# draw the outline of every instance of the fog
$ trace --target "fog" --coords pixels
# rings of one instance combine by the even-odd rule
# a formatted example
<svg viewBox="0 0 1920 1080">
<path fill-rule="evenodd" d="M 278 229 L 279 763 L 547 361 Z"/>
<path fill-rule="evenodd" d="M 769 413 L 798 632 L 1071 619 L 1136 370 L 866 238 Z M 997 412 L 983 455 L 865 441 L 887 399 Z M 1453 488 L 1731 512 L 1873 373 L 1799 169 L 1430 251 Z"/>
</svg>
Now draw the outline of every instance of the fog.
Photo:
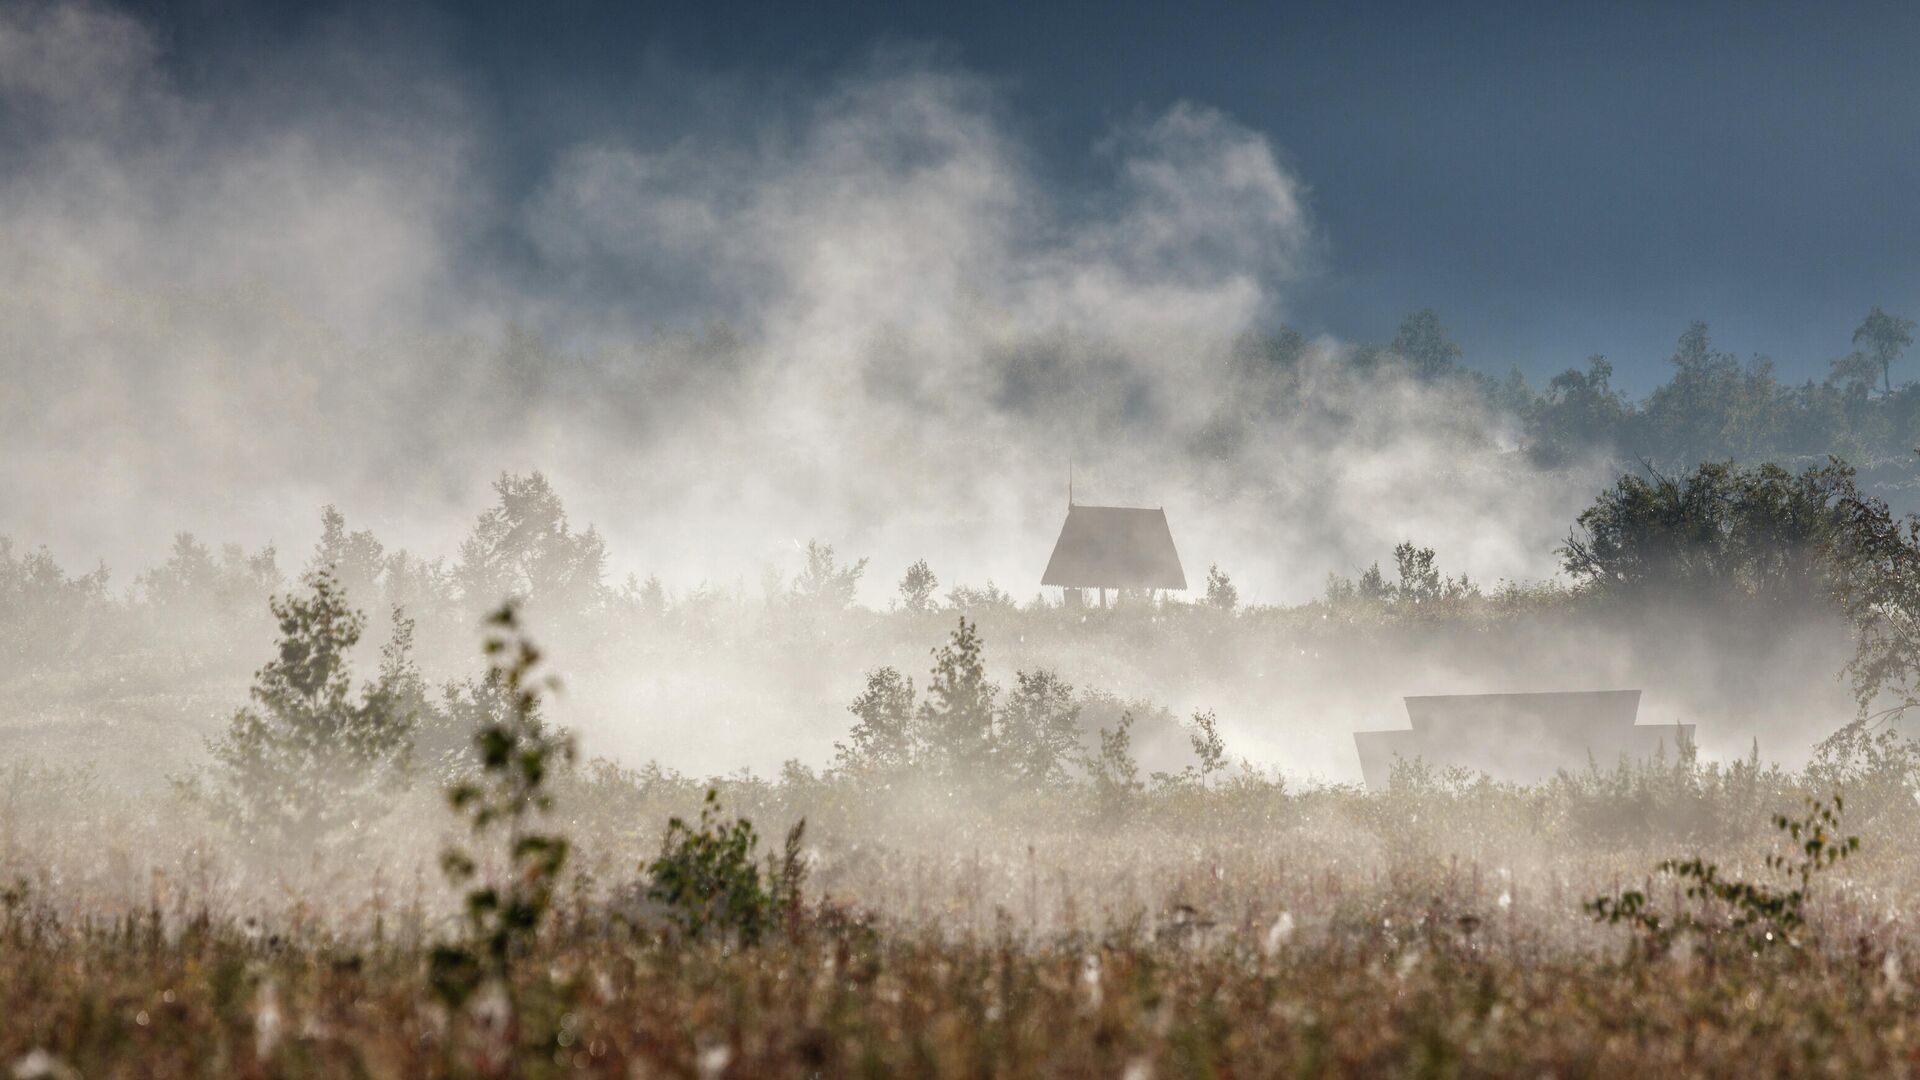
<svg viewBox="0 0 1920 1080">
<path fill-rule="evenodd" d="M 1902 959 L 1920 945 L 1920 748 L 1905 717 L 1920 701 L 1920 394 L 1905 301 L 1877 295 L 1819 357 L 1733 354 L 1751 326 L 1647 325 L 1725 284 L 1677 260 L 1633 287 L 1657 305 L 1591 289 L 1663 257 L 1583 246 L 1540 211 L 1581 201 L 1574 184 L 1526 206 L 1475 146 L 1540 156 L 1539 124 L 1606 135 L 1565 98 L 1470 122 L 1441 119 L 1566 71 L 1567 45 L 1539 20 L 1237 13 L 1136 68 L 1144 13 L 973 13 L 957 42 L 888 36 L 945 9 L 802 13 L 636 8 L 0 0 L 0 1014 L 0 1069 L 11 1075 L 1179 1075 L 1807 1071 L 1879 1076 L 1915 1059 Z M 1263 21 L 1330 54 L 1312 78 L 1225 59 L 1218 34 Z M 1634 170 L 1686 173 L 1737 142 L 1721 123 L 1694 160 L 1594 141 L 1612 195 L 1645 195 Z M 998 29 L 1094 50 L 1043 74 L 977 46 Z M 1725 209 L 1766 235 L 1767 177 L 1726 181 Z M 1601 304 L 1606 341 L 1674 340 L 1666 358 L 1591 353 Z M 1723 102 L 1665 79 L 1660 104 L 1699 122 Z M 1394 322 L 1358 327 L 1353 309 L 1418 280 Z M 1553 320 L 1560 338 L 1526 358 L 1489 355 Z M 1676 246 L 1677 197 L 1631 234 Z M 1646 13 L 1597 13 L 1594 22 L 1648 37 Z M 1795 276 L 1761 267 L 1753 296 L 1776 297 Z M 1475 46 L 1525 40 L 1525 65 Z M 1295 118 L 1271 104 L 1317 80 Z M 1438 237 L 1461 272 L 1432 273 Z"/>
<path fill-rule="evenodd" d="M 282 570 L 299 573 L 328 503 L 393 547 L 450 557 L 503 472 L 541 471 L 609 544 L 611 578 L 657 575 L 675 597 L 709 585 L 742 601 L 795 574 L 808 539 L 871 562 L 857 599 L 884 610 L 904 567 L 924 557 L 948 586 L 996 584 L 1021 602 L 1033 596 L 1072 483 L 1080 501 L 1166 507 L 1191 586 L 1215 563 L 1231 572 L 1245 602 L 1298 605 L 1414 540 L 1484 587 L 1556 578 L 1559 543 L 1617 466 L 1599 451 L 1543 466 L 1521 451 L 1521 431 L 1472 384 L 1357 359 L 1355 342 L 1299 340 L 1276 378 L 1250 348 L 1285 325 L 1296 285 L 1337 267 L 1339 241 L 1315 227 L 1311 166 L 1204 101 L 1126 114 L 1059 176 L 1003 88 L 936 48 L 893 45 L 798 93 L 709 73 L 683 92 L 716 100 L 668 132 L 612 124 L 504 175 L 502 137 L 457 67 L 423 41 L 402 49 L 344 23 L 315 41 L 265 52 L 234 77 L 186 81 L 167 35 L 132 12 L 64 1 L 0 7 L 0 532 L 80 569 L 104 560 L 119 591 L 164 558 L 174 532 L 280 550 Z M 1402 694 L 1646 686 L 1648 720 L 1698 719 L 1709 752 L 1737 755 L 1757 736 L 1791 759 L 1847 713 L 1837 627 L 1814 619 L 1807 648 L 1729 655 L 1692 612 L 1672 621 L 1510 630 L 1505 638 L 1410 633 L 1389 650 L 1329 656 L 1295 630 L 1234 642 L 1185 667 L 1145 647 L 988 637 L 996 674 L 1044 663 L 1079 684 L 1188 711 L 1215 706 L 1243 755 L 1313 776 L 1356 775 L 1347 731 L 1397 725 Z M 827 761 L 862 670 L 885 661 L 917 673 L 947 630 L 943 618 L 902 637 L 770 661 L 742 648 L 660 654 L 649 671 L 609 658 L 583 676 L 567 716 L 611 755 L 709 770 Z"/>
<path fill-rule="evenodd" d="M 1228 565 L 1251 598 L 1298 601 L 1412 536 L 1478 579 L 1538 577 L 1554 570 L 1553 547 L 1603 471 L 1543 474 L 1512 459 L 1512 440 L 1458 391 L 1344 369 L 1341 341 L 1311 341 L 1295 403 L 1223 441 L 1213 426 L 1237 392 L 1232 343 L 1288 316 L 1288 284 L 1322 268 L 1328 246 L 1313 226 L 1311 187 L 1264 137 L 1199 102 L 1129 117 L 1085 153 L 1091 185 L 1049 179 L 997 87 L 934 51 L 887 49 L 759 125 L 712 125 L 666 142 L 612 133 L 555 153 L 522 195 L 491 179 L 491 133 L 453 80 L 348 39 L 261 58 L 249 83 L 214 95 L 177 86 L 156 28 L 108 7 L 66 3 L 10 6 L 0 18 L 0 235 L 6 396 L 0 482 L 7 531 L 70 562 L 133 569 L 157 562 L 172 531 L 302 550 L 324 502 L 412 547 L 449 551 L 501 469 L 543 469 L 609 540 L 617 565 L 675 583 L 752 581 L 814 536 L 892 569 L 924 556 L 950 577 L 1032 593 L 1061 512 L 1070 463 L 1082 500 L 1167 506 L 1188 566 Z M 876 575 L 863 599 L 881 603 L 890 580 Z"/>
</svg>

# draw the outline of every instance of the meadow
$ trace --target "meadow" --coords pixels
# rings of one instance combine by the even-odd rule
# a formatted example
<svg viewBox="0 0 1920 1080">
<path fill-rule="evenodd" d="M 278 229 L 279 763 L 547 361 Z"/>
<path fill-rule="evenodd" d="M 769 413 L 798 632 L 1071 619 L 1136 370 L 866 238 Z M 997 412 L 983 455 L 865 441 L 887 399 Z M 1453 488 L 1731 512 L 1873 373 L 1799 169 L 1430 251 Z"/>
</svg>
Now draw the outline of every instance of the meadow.
<svg viewBox="0 0 1920 1080">
<path fill-rule="evenodd" d="M 1558 1075 L 1899 1074 L 1916 1071 L 1907 970 L 1920 891 L 1920 751 L 1899 729 L 1909 530 L 1829 476 L 1704 471 L 1686 483 L 1727 485 L 1714 559 L 1685 551 L 1636 581 L 1608 571 L 1568 584 L 1482 586 L 1445 574 L 1415 545 L 1307 606 L 1244 607 L 1218 567 L 1195 601 L 1135 597 L 1093 612 L 962 586 L 941 596 L 911 570 L 884 610 L 852 602 L 864 565 L 815 544 L 797 575 L 756 597 L 638 583 L 575 594 L 532 576 L 531 602 L 480 618 L 453 588 L 406 591 L 446 571 L 362 555 L 378 546 L 336 521 L 296 582 L 265 557 L 180 545 L 125 597 L 36 553 L 7 557 L 5 631 L 24 659 L 5 684 L 0 804 L 0 1061 L 17 1076 Z M 1336 740 L 1362 715 L 1340 693 L 1383 693 L 1420 673 L 1565 671 L 1584 653 L 1663 684 L 1732 754 L 1679 745 L 1648 762 L 1591 762 L 1526 785 L 1403 761 L 1385 791 L 1287 766 L 1257 737 L 1273 718 L 1316 714 Z M 683 772 L 634 753 L 619 702 L 718 730 L 726 720 L 816 748 L 769 769 Z M 1830 528 L 1815 538 L 1753 539 L 1763 495 L 1816 496 Z M 1583 518 L 1599 560 L 1675 547 L 1646 520 Z M 549 567 L 581 542 L 561 521 L 512 565 Z M 1791 766 L 1772 751 L 1792 734 L 1806 739 Z M 369 616 L 362 596 L 397 601 Z"/>
<path fill-rule="evenodd" d="M 73 776 L 13 776 L 9 789 L 48 813 L 64 791 L 96 815 L 43 833 L 17 806 L 10 812 L 0 1048 L 18 1076 L 443 1075 L 1607 1075 L 1647 1068 L 1662 1075 L 1895 1074 L 1911 1071 L 1916 1039 L 1903 964 L 1915 940 L 1912 763 L 1877 754 L 1826 776 L 1692 764 L 1572 776 L 1533 789 L 1411 774 L 1387 795 L 1248 780 L 1132 794 L 1116 805 L 1086 791 L 996 806 L 938 792 L 888 793 L 845 782 L 806 792 L 767 783 L 722 787 L 725 804 L 772 826 L 807 813 L 804 889 L 754 941 L 723 930 L 690 937 L 643 892 L 663 819 L 699 801 L 687 783 L 600 772 L 562 784 L 556 811 L 576 845 L 545 917 L 518 942 L 499 979 L 455 1005 L 435 986 L 434 949 L 464 935 L 458 900 L 430 866 L 401 854 L 434 833 L 430 805 L 398 809 L 420 825 L 374 838 L 358 854 L 298 863 L 209 851 L 156 824 L 133 831 Z M 1767 822 L 1831 781 L 1857 792 L 1843 823 L 1860 850 L 1814 880 L 1805 924 L 1756 947 L 1722 902 L 1685 897 L 1680 880 L 1653 869 L 1666 856 L 1710 851 L 1730 878 L 1787 887 L 1765 858 L 1788 849 Z M 1660 909 L 1697 914 L 1698 929 L 1661 944 L 1633 928 L 1596 922 L 1587 903 L 1641 888 Z"/>
</svg>

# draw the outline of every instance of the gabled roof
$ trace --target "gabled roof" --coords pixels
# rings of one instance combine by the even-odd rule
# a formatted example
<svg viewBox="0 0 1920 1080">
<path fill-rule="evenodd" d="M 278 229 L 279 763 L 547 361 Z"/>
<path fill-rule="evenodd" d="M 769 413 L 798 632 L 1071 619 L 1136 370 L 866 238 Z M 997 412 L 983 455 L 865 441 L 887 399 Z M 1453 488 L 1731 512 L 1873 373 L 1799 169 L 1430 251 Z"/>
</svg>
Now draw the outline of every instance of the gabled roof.
<svg viewBox="0 0 1920 1080">
<path fill-rule="evenodd" d="M 1042 585 L 1072 588 L 1187 589 L 1186 581 L 1163 509 L 1071 505 L 1042 580 Z"/>
</svg>

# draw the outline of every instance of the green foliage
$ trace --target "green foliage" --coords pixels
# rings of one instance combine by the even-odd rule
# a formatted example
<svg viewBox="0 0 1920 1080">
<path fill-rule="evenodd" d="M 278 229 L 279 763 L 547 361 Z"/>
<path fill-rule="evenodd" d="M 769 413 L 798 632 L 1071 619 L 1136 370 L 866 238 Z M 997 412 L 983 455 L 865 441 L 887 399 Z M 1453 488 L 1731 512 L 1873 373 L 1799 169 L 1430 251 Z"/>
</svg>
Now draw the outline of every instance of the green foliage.
<svg viewBox="0 0 1920 1080">
<path fill-rule="evenodd" d="M 378 677 L 354 693 L 349 655 L 361 636 L 363 617 L 351 608 L 328 570 L 307 575 L 308 594 L 274 598 L 270 603 L 280 634 L 276 656 L 256 672 L 251 693 L 253 704 L 237 712 L 223 734 L 207 741 L 213 766 L 180 782 L 181 793 L 200 803 L 246 842 L 268 852 L 301 852 L 379 817 L 405 776 L 412 735 L 426 706 L 423 684 L 410 659 L 412 623 L 396 613 L 394 637 L 383 651 Z"/>
<path fill-rule="evenodd" d="M 1764 357 L 1745 363 L 1713 347 L 1706 325 L 1695 321 L 1681 336 L 1670 359 L 1674 374 L 1642 403 L 1630 403 L 1611 388 L 1612 367 L 1603 357 L 1590 358 L 1587 371 L 1572 369 L 1552 378 L 1544 395 L 1516 411 L 1527 421 L 1527 449 L 1537 462 L 1555 467 L 1587 454 L 1627 455 L 1671 469 L 1690 469 L 1704 461 L 1756 462 L 1847 456 L 1869 465 L 1898 458 L 1911 446 L 1920 414 L 1920 394 L 1890 384 L 1890 366 L 1906 345 L 1911 323 L 1875 309 L 1853 336 L 1858 349 L 1833 361 L 1833 374 L 1824 383 L 1782 384 Z M 1877 381 L 1886 389 L 1878 398 L 1867 394 Z"/>
<path fill-rule="evenodd" d="M 1773 824 L 1790 840 L 1789 854 L 1769 854 L 1766 867 L 1786 878 L 1787 888 L 1726 877 L 1718 866 L 1698 856 L 1661 861 L 1656 870 L 1679 879 L 1688 898 L 1708 904 L 1710 913 L 1705 919 L 1692 910 L 1663 917 L 1653 909 L 1645 893 L 1631 890 L 1590 900 L 1584 907 L 1597 922 L 1634 927 L 1650 951 L 1663 952 L 1681 934 L 1701 935 L 1711 941 L 1731 936 L 1751 951 L 1782 944 L 1798 945 L 1807 927 L 1805 911 L 1814 877 L 1859 849 L 1859 837 L 1838 834 L 1843 798 L 1836 792 L 1830 803 L 1809 797 L 1807 812 L 1798 819 L 1776 814 Z"/>
<path fill-rule="evenodd" d="M 914 683 L 889 666 L 868 671 L 864 688 L 847 709 L 856 718 L 846 741 L 835 744 L 835 772 L 842 776 L 890 780 L 916 773 L 939 779 L 949 789 L 996 797 L 1017 791 L 1035 793 L 1068 787 L 1078 767 L 1102 791 L 1115 798 L 1143 787 L 1130 749 L 1135 712 L 1113 697 L 1093 690 L 1082 697 L 1057 672 L 1047 669 L 1016 672 L 1013 690 L 1002 697 L 1001 688 L 986 678 L 983 644 L 975 626 L 963 617 L 947 644 L 934 652 L 936 662 L 925 699 L 916 703 Z M 1224 750 L 1211 713 L 1196 713 L 1192 741 L 1203 771 L 1189 778 L 1202 780 L 1224 767 Z M 1091 705 L 1097 715 L 1118 717 L 1118 730 L 1105 732 L 1102 752 L 1089 756 L 1083 752 L 1084 707 Z M 1176 726 L 1162 708 L 1166 727 Z"/>
<path fill-rule="evenodd" d="M 868 671 L 866 687 L 848 709 L 857 718 L 846 744 L 835 743 L 836 765 L 843 771 L 859 773 L 889 773 L 904 770 L 917 762 L 920 752 L 912 681 L 890 666 Z"/>
<path fill-rule="evenodd" d="M 1827 789 L 1843 789 L 1850 793 L 1851 818 L 1878 829 L 1880 834 L 1906 838 L 1920 820 L 1920 746 L 1886 718 L 1876 721 L 1861 718 L 1835 732 L 1820 743 L 1805 772 L 1809 783 Z"/>
<path fill-rule="evenodd" d="M 1614 452 L 1628 411 L 1628 404 L 1612 386 L 1613 366 L 1603 355 L 1589 356 L 1587 370 L 1570 369 L 1552 377 L 1545 393 L 1533 406 L 1529 417 L 1530 453 L 1544 465 L 1555 466 L 1569 463 L 1583 453 L 1595 451 Z"/>
<path fill-rule="evenodd" d="M 1883 501 L 1860 492 L 1851 467 L 1832 461 L 1795 475 L 1775 465 L 1743 468 L 1728 464 L 1705 464 L 1683 478 L 1624 476 L 1578 518 L 1578 528 L 1562 550 L 1565 567 L 1586 594 L 1605 601 L 1633 601 L 1671 604 L 1742 601 L 1749 610 L 1795 616 L 1827 609 L 1843 615 L 1851 630 L 1856 650 L 1845 667 L 1864 721 L 1898 715 L 1920 704 L 1920 518 L 1896 519 Z"/>
<path fill-rule="evenodd" d="M 974 625 L 963 618 L 947 644 L 937 651 L 927 698 L 916 705 L 914 683 L 889 666 L 869 671 L 864 690 L 848 707 L 856 719 L 846 742 L 836 744 L 836 769 L 843 774 L 891 776 L 917 770 L 982 791 L 1004 788 L 1034 790 L 1062 786 L 1070 780 L 1070 767 L 1080 763 L 1081 709 L 1072 686 L 1051 670 L 1017 671 L 1013 691 L 1000 701 L 1000 688 L 986 679 L 983 646 Z"/>
<path fill-rule="evenodd" d="M 1837 581 L 1840 603 L 1852 630 L 1856 650 L 1846 669 L 1863 717 L 1889 699 L 1881 714 L 1898 715 L 1920 704 L 1920 516 L 1897 520 L 1882 501 L 1847 487 L 1836 500 L 1834 560 L 1840 568 Z"/>
<path fill-rule="evenodd" d="M 484 699 L 504 707 L 489 712 L 473 736 L 479 762 L 477 773 L 448 787 L 450 807 L 468 823 L 475 841 L 502 849 L 504 868 L 491 875 L 482 875 L 482 858 L 462 847 L 450 847 L 442 855 L 442 869 L 453 885 L 466 886 L 463 941 L 436 947 L 432 960 L 432 981 L 436 991 L 453 1004 L 463 1001 L 488 976 L 510 986 L 509 969 L 538 937 L 553 902 L 554 891 L 571 849 L 565 834 L 538 829 L 538 819 L 553 811 L 552 772 L 573 760 L 572 738 L 549 728 L 539 718 L 540 694 L 557 686 L 555 679 L 536 676 L 542 654 L 521 632 L 515 607 L 508 603 L 488 620 L 495 629 L 484 644 L 490 663 L 488 686 L 497 692 Z"/>
<path fill-rule="evenodd" d="M 1729 433 L 1727 407 L 1739 398 L 1741 369 L 1735 356 L 1712 348 L 1707 325 L 1695 320 L 1681 336 L 1670 359 L 1675 371 L 1669 381 L 1656 389 L 1645 405 L 1645 421 L 1648 431 L 1671 459 L 1689 463 L 1706 459 Z"/>
<path fill-rule="evenodd" d="M 1856 395 L 1863 398 L 1872 390 L 1883 374 L 1881 366 L 1869 355 L 1856 350 L 1834 358 L 1830 362 L 1829 384 L 1843 387 L 1850 398 Z"/>
<path fill-rule="evenodd" d="M 906 611 L 917 613 L 926 613 L 934 608 L 934 595 L 940 582 L 923 558 L 909 566 L 898 586 L 902 604 Z"/>
<path fill-rule="evenodd" d="M 801 851 L 805 822 L 800 820 L 789 832 L 780 857 L 769 856 L 764 877 L 757 856 L 758 837 L 751 823 L 743 818 L 724 821 L 717 790 L 709 788 L 696 826 L 676 816 L 670 819 L 660 855 L 647 865 L 649 897 L 664 906 L 679 932 L 692 941 L 714 933 L 747 944 L 756 944 L 783 919 L 799 911 L 805 867 Z"/>
<path fill-rule="evenodd" d="M 1670 603 L 1744 598 L 1785 611 L 1801 611 L 1827 598 L 1835 584 L 1828 555 L 1840 536 L 1846 502 L 1855 496 L 1852 469 L 1835 462 L 1796 475 L 1771 464 L 1748 469 L 1724 463 L 1706 463 L 1680 479 L 1659 474 L 1623 476 L 1582 514 L 1561 551 L 1564 567 L 1590 594 L 1602 599 L 1661 599 Z"/>
</svg>

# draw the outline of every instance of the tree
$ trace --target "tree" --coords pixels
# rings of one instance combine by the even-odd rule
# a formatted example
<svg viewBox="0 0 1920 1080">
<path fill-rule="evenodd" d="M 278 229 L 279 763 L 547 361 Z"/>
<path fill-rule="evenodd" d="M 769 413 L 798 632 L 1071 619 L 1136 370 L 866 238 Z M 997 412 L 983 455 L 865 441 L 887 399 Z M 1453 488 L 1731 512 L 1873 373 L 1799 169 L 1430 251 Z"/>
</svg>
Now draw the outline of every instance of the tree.
<svg viewBox="0 0 1920 1080">
<path fill-rule="evenodd" d="M 1842 523 L 1841 502 L 1852 493 L 1852 469 L 1836 462 L 1795 475 L 1773 464 L 1746 470 L 1730 464 L 1705 464 L 1678 480 L 1651 470 L 1648 476 L 1625 475 L 1580 516 L 1562 551 L 1564 568 L 1591 593 L 1602 598 L 1649 597 L 1669 598 L 1744 597 L 1788 610 L 1825 597 L 1834 581 L 1825 554 Z"/>
<path fill-rule="evenodd" d="M 992 611 L 1009 612 L 1015 610 L 1017 605 L 1013 596 L 996 585 L 990 578 L 984 586 L 977 588 L 958 584 L 950 589 L 946 599 L 947 607 L 963 613 L 976 613 L 982 611 Z"/>
<path fill-rule="evenodd" d="M 468 539 L 462 543 L 454 577 L 469 605 L 494 606 L 509 598 L 567 615 L 589 610 L 604 600 L 605 543 L 594 528 L 573 532 L 560 498 L 543 475 L 537 471 L 525 477 L 503 472 L 493 486 L 499 502 L 481 515 Z"/>
<path fill-rule="evenodd" d="M 1564 464 L 1588 449 L 1609 447 L 1618 440 L 1629 409 L 1619 394 L 1610 386 L 1614 368 L 1604 356 L 1597 354 L 1588 357 L 1587 370 L 1569 369 L 1553 377 L 1529 420 L 1530 447 L 1535 457 L 1550 465 Z"/>
<path fill-rule="evenodd" d="M 1712 348 L 1708 325 L 1694 320 L 1679 339 L 1670 361 L 1676 371 L 1669 381 L 1655 390 L 1643 409 L 1645 449 L 1663 462 L 1679 462 L 1687 468 L 1726 449 L 1731 407 L 1740 395 L 1741 370 L 1735 356 Z"/>
<path fill-rule="evenodd" d="M 1676 370 L 1667 383 L 1655 389 L 1646 404 L 1644 433 L 1648 440 L 1648 450 L 1664 461 L 1682 463 L 1686 468 L 1723 451 L 1727 408 L 1734 396 L 1740 366 L 1732 354 L 1713 349 L 1708 324 L 1695 320 L 1680 337 L 1669 360 Z"/>
<path fill-rule="evenodd" d="M 1186 732 L 1196 760 L 1177 773 L 1153 772 L 1150 777 L 1155 787 L 1163 791 L 1209 788 L 1213 774 L 1223 771 L 1227 767 L 1225 743 L 1218 730 L 1217 717 L 1212 710 L 1193 712 L 1191 726 Z"/>
<path fill-rule="evenodd" d="M 1890 369 L 1892 364 L 1913 341 L 1912 332 L 1917 324 L 1912 320 L 1889 315 L 1875 304 L 1854 333 L 1851 341 L 1857 347 L 1864 346 L 1866 356 L 1876 365 L 1883 378 L 1883 391 L 1891 395 Z"/>
<path fill-rule="evenodd" d="M 223 734 L 207 741 L 214 765 L 180 782 L 181 793 L 203 805 L 247 842 L 270 851 L 304 851 L 384 812 L 389 794 L 404 782 L 413 733 L 426 706 L 424 685 L 410 659 L 412 622 L 396 615 L 394 637 L 384 650 L 378 676 L 354 693 L 349 655 L 361 636 L 363 617 L 348 605 L 331 573 L 323 569 L 307 575 L 308 594 L 279 597 L 270 602 L 281 633 L 275 657 L 257 671 L 250 694 L 253 704 L 237 711 Z"/>
<path fill-rule="evenodd" d="M 1217 718 L 1213 710 L 1195 711 L 1192 718 L 1194 729 L 1188 737 L 1198 763 L 1198 776 L 1203 784 L 1215 773 L 1226 769 L 1226 753 L 1224 741 L 1218 731 Z"/>
<path fill-rule="evenodd" d="M 309 571 L 330 570 L 347 597 L 365 604 L 374 601 L 379 594 L 380 579 L 386 567 L 384 546 L 368 529 L 348 533 L 344 516 L 334 505 L 326 505 L 322 511 L 322 533 L 308 567 Z"/>
<path fill-rule="evenodd" d="M 1920 516 L 1895 519 L 1884 501 L 1864 494 L 1845 483 L 1835 501 L 1838 524 L 1835 551 L 1840 602 L 1852 628 L 1856 653 L 1846 666 L 1864 722 L 1876 705 L 1892 698 L 1883 715 L 1899 715 L 1920 705 Z"/>
<path fill-rule="evenodd" d="M 1447 337 L 1441 325 L 1437 312 L 1430 308 L 1411 313 L 1403 319 L 1389 347 L 1390 351 L 1403 357 L 1416 375 L 1431 379 L 1455 370 L 1462 355 L 1462 349 Z"/>
<path fill-rule="evenodd" d="M 846 744 L 835 743 L 836 763 L 842 770 L 852 772 L 892 772 L 902 770 L 916 763 L 920 755 L 919 739 L 916 725 L 913 682 L 891 666 L 868 671 L 866 688 L 847 709 L 857 718 Z"/>
<path fill-rule="evenodd" d="M 1135 719 L 1131 711 L 1126 711 L 1113 729 L 1100 728 L 1098 734 L 1098 752 L 1083 758 L 1083 764 L 1093 788 L 1099 809 L 1109 816 L 1123 812 L 1134 797 L 1146 787 L 1139 777 L 1139 765 L 1132 752 L 1131 732 Z"/>
<path fill-rule="evenodd" d="M 928 683 L 926 697 L 919 708 L 920 727 L 930 766 L 941 773 L 981 775 L 994 755 L 994 704 L 1000 688 L 985 677 L 983 647 L 975 625 L 962 616 L 948 644 L 934 651 L 935 663 Z"/>
<path fill-rule="evenodd" d="M 1205 601 L 1208 605 L 1218 610 L 1230 613 L 1236 609 L 1238 601 L 1238 593 L 1229 576 L 1215 564 L 1209 567 L 1206 586 Z"/>
<path fill-rule="evenodd" d="M 1326 603 L 1337 606 L 1360 604 L 1386 608 L 1402 615 L 1431 616 L 1436 605 L 1456 603 L 1478 597 L 1481 591 L 1464 574 L 1449 578 L 1439 571 L 1435 550 L 1404 541 L 1394 548 L 1397 580 L 1389 584 L 1378 563 L 1371 565 L 1356 581 L 1329 574 L 1325 596 Z"/>
<path fill-rule="evenodd" d="M 850 606 L 869 560 L 864 558 L 845 566 L 836 565 L 833 546 L 810 540 L 805 548 L 805 567 L 793 583 L 791 592 L 794 600 L 804 607 L 822 611 L 840 611 Z"/>
<path fill-rule="evenodd" d="M 1462 600 L 1479 594 L 1479 590 L 1464 575 L 1454 578 L 1444 576 L 1438 568 L 1434 549 L 1417 547 L 1411 541 L 1402 541 L 1394 550 L 1398 581 L 1392 588 L 1390 599 L 1397 606 L 1431 605 L 1443 602 Z"/>
<path fill-rule="evenodd" d="M 176 533 L 168 562 L 136 579 L 149 605 L 175 627 L 194 626 L 217 617 L 227 617 L 253 609 L 283 582 L 273 545 L 266 545 L 250 556 L 237 544 L 224 545 L 218 558 L 189 532 Z"/>
<path fill-rule="evenodd" d="M 1394 591 L 1385 579 L 1377 562 L 1368 567 L 1357 579 L 1345 578 L 1336 573 L 1329 573 L 1326 580 L 1324 599 L 1329 605 L 1344 606 L 1355 604 L 1375 605 L 1384 604 L 1392 599 Z"/>
<path fill-rule="evenodd" d="M 658 619 L 665 615 L 670 605 L 665 587 L 657 574 L 651 574 L 643 583 L 633 574 L 629 574 L 620 591 L 620 598 L 626 607 L 650 619 Z"/>
<path fill-rule="evenodd" d="M 903 605 L 908 612 L 925 613 L 932 610 L 934 594 L 940 583 L 923 558 L 909 566 L 898 586 Z"/>
<path fill-rule="evenodd" d="M 1850 394 L 1856 394 L 1863 397 L 1871 392 L 1875 378 L 1883 375 L 1880 365 L 1868 354 L 1855 350 L 1830 361 L 1829 385 L 1837 385 Z"/>
<path fill-rule="evenodd" d="M 1079 745 L 1079 706 L 1073 701 L 1073 687 L 1052 671 L 1043 669 L 1033 672 L 1017 672 L 1015 686 L 1000 714 L 996 745 L 1002 765 L 1011 778 L 1031 788 L 1062 784 L 1068 779 L 1067 766 Z"/>
<path fill-rule="evenodd" d="M 446 568 L 442 558 L 427 560 L 415 557 L 403 549 L 389 553 L 381 574 L 386 607 L 403 609 L 415 618 L 438 620 L 459 610 L 459 600 L 453 576 Z"/>
<path fill-rule="evenodd" d="M 84 637 L 91 621 L 107 603 L 108 571 L 104 564 L 88 574 L 70 578 L 44 546 L 15 558 L 11 539 L 0 535 L 0 653 L 30 661 L 72 652 Z"/>
</svg>

